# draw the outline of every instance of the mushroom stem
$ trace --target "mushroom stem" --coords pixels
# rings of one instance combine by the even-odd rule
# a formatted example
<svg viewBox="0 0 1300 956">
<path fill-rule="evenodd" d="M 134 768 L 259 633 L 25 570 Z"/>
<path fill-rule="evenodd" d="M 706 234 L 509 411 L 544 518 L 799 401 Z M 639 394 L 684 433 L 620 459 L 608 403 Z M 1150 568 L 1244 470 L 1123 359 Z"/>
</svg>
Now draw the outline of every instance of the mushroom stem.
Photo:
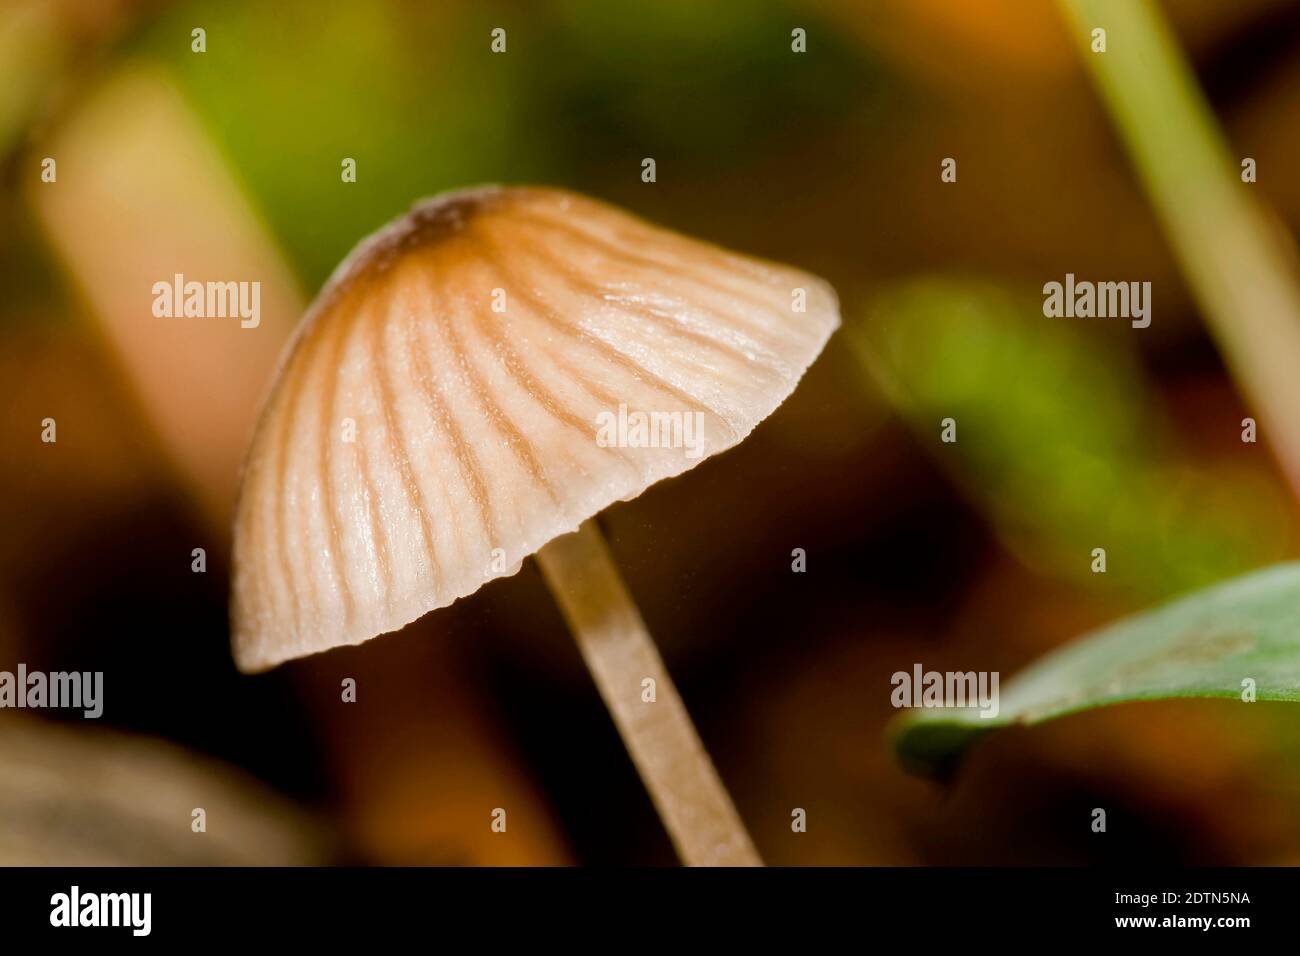
<svg viewBox="0 0 1300 956">
<path fill-rule="evenodd" d="M 762 863 L 702 743 L 637 608 L 623 582 L 594 521 L 588 520 L 575 532 L 554 539 L 536 553 L 543 572 L 629 752 L 681 859 L 688 865 L 757 866 Z M 655 700 L 643 701 L 645 678 L 654 680 Z"/>
</svg>

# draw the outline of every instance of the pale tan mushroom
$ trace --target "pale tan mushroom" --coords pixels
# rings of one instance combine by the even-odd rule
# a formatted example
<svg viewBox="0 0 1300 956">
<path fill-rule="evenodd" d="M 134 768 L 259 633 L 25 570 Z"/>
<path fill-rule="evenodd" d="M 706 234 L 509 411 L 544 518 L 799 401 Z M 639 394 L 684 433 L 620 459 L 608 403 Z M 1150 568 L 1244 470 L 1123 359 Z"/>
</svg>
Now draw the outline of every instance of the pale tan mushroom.
<svg viewBox="0 0 1300 956">
<path fill-rule="evenodd" d="M 740 256 L 659 228 L 598 202 L 552 189 L 484 187 L 429 199 L 358 246 L 336 271 L 298 329 L 259 422 L 245 467 L 235 523 L 232 642 L 237 664 L 248 672 L 392 631 L 509 573 L 534 553 L 681 857 L 690 864 L 749 864 L 759 860 L 592 520 L 602 509 L 739 442 L 788 396 L 839 323 L 837 299 L 827 282 L 797 270 Z M 647 678 L 655 682 L 655 701 L 642 700 Z"/>
</svg>

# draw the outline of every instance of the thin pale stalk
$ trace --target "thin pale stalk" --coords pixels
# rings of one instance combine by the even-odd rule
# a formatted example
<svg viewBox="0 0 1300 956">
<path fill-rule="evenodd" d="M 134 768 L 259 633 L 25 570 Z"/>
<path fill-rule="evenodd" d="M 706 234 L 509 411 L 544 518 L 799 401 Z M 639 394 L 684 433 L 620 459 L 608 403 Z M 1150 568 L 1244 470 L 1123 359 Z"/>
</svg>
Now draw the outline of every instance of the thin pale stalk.
<svg viewBox="0 0 1300 956">
<path fill-rule="evenodd" d="M 638 771 L 682 860 L 689 865 L 750 866 L 762 864 L 669 676 L 654 643 L 607 550 L 603 537 L 593 521 L 586 521 L 577 532 L 550 541 L 537 555 L 545 578 L 560 607 Z M 645 700 L 647 686 L 654 687 L 654 701 Z"/>
</svg>

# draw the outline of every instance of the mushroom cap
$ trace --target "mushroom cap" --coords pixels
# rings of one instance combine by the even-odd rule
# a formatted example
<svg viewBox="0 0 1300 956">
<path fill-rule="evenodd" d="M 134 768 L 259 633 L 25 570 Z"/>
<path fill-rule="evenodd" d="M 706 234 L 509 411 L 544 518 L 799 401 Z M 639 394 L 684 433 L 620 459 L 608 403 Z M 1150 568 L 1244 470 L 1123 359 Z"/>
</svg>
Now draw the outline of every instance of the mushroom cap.
<svg viewBox="0 0 1300 956">
<path fill-rule="evenodd" d="M 605 204 L 555 189 L 485 186 L 428 199 L 357 246 L 331 277 L 297 330 L 257 425 L 244 469 L 234 524 L 232 643 L 237 666 L 248 672 L 392 631 L 517 569 L 522 559 L 605 508 L 738 443 L 789 395 L 839 323 L 837 296 L 827 282 L 793 268 L 744 257 L 654 226 Z"/>
</svg>

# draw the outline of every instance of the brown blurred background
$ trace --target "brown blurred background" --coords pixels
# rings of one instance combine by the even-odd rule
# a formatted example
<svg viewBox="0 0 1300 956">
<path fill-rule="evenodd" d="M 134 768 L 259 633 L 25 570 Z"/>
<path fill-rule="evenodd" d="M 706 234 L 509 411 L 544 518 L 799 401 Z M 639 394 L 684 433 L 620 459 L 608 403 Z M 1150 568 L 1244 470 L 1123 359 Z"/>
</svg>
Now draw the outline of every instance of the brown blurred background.
<svg viewBox="0 0 1300 956">
<path fill-rule="evenodd" d="M 243 448 L 279 351 L 309 299 L 352 244 L 426 194 L 481 182 L 547 182 L 610 200 L 665 226 L 823 274 L 839 290 L 846 324 L 791 399 L 742 446 L 607 512 L 602 521 L 615 555 L 761 854 L 771 864 L 1076 863 L 1131 860 L 1224 864 L 1300 862 L 1300 722 L 1288 707 L 1186 701 L 1116 707 L 990 738 L 948 787 L 907 778 L 885 746 L 891 673 L 904 668 L 1015 670 L 1079 632 L 1187 589 L 1297 554 L 1296 503 L 1264 446 L 1239 441 L 1245 407 L 1211 342 L 1053 3 L 1048 0 L 818 0 L 708 5 L 689 2 L 128 2 L 9 0 L 0 22 L 0 669 L 103 670 L 106 714 L 96 727 L 61 714 L 0 714 L 0 808 L 0 862 L 47 861 L 522 864 L 673 863 L 672 850 L 534 564 L 398 634 L 242 678 L 227 645 L 229 516 Z M 1163 4 L 1233 147 L 1259 164 L 1258 194 L 1293 232 L 1300 216 L 1300 2 L 1185 0 Z M 1066 273 L 1153 282 L 1154 324 L 1139 335 L 1122 323 L 1049 327 L 1039 311 L 1041 285 Z M 150 286 L 175 274 L 261 280 L 262 324 L 152 318 Z M 105 730 L 165 755 L 83 784 L 138 798 L 95 802 L 69 782 L 112 747 Z M 191 810 L 219 798 L 232 806 L 208 831 L 247 822 L 225 849 L 179 850 Z M 952 455 L 939 449 L 937 420 L 959 400 L 961 421 L 996 439 Z M 913 398 L 905 409 L 879 383 L 897 337 L 918 360 L 886 370 Z M 1108 575 L 1087 573 L 1099 536 L 1111 544 Z M 127 818 L 142 836 L 113 842 L 104 834 Z M 1105 839 L 1087 828 L 1092 807 L 1108 808 Z M 492 808 L 509 809 L 508 833 L 490 832 Z M 940 183 L 941 158 L 958 159 L 958 182 Z M 507 53 L 490 53 L 492 28 L 507 29 Z M 340 702 L 342 678 L 358 680 L 358 702 Z M 790 572 L 791 549 L 807 549 L 807 573 Z M 42 419 L 57 420 L 58 443 L 41 443 Z M 641 182 L 641 158 L 656 158 L 657 182 Z M 790 832 L 794 807 L 807 809 L 807 833 Z M 807 53 L 791 52 L 792 29 L 806 29 Z M 57 182 L 41 182 L 43 158 L 57 160 Z M 341 182 L 342 159 L 356 159 L 357 182 Z M 208 571 L 191 572 L 191 549 L 202 547 Z"/>
</svg>

